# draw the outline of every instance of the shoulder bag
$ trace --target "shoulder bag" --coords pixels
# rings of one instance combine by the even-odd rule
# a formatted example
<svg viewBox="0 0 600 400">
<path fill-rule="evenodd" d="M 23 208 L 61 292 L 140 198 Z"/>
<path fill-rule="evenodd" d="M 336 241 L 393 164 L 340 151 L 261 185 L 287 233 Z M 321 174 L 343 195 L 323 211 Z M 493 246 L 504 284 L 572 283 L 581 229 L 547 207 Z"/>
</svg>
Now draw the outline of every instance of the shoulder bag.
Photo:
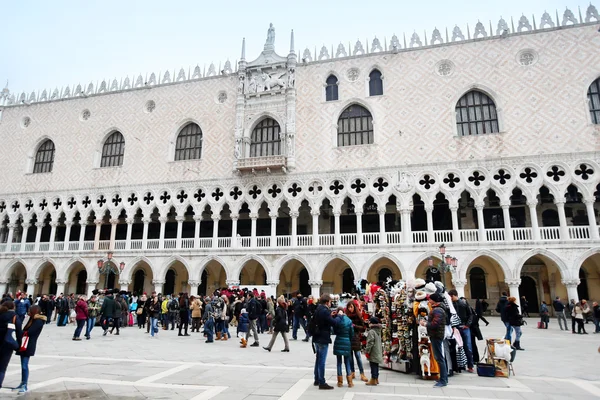
<svg viewBox="0 0 600 400">
<path fill-rule="evenodd" d="M 12 322 L 7 324 L 7 330 L 4 338 L 4 342 L 13 350 L 18 350 L 19 348 L 19 344 L 16 338 L 16 325 L 15 327 L 16 319 L 16 315 L 12 318 Z"/>
</svg>

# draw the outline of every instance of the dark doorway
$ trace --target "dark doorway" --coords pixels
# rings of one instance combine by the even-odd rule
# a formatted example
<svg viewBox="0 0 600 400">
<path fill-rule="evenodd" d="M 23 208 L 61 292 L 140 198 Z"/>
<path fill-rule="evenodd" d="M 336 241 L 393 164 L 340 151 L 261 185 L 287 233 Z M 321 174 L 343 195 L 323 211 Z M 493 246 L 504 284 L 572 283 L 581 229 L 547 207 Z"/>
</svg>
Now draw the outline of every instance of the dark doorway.
<svg viewBox="0 0 600 400">
<path fill-rule="evenodd" d="M 308 272 L 305 268 L 300 271 L 299 276 L 299 290 L 302 294 L 305 297 L 311 294 L 311 288 L 309 284 L 309 276 Z"/>
<path fill-rule="evenodd" d="M 207 287 L 207 272 L 205 269 L 202 273 L 201 278 L 201 283 L 198 288 L 198 294 L 202 296 L 204 296 L 206 295 Z"/>
<path fill-rule="evenodd" d="M 381 269 L 380 269 L 378 273 L 378 277 L 377 281 L 380 282 L 384 283 L 384 285 L 388 278 L 388 277 L 393 279 L 393 274 L 391 270 L 389 268 L 385 267 Z"/>
<path fill-rule="evenodd" d="M 56 277 L 56 273 L 57 272 L 53 271 L 50 278 L 49 293 L 49 294 L 53 294 L 58 295 L 57 290 Z"/>
<path fill-rule="evenodd" d="M 84 269 L 79 272 L 77 276 L 76 290 L 76 294 L 86 294 L 87 271 Z"/>
<path fill-rule="evenodd" d="M 579 300 L 580 300 L 584 299 L 589 300 L 589 294 L 587 280 L 587 275 L 584 269 L 580 267 L 579 273 L 579 277 L 580 283 L 577 288 Z"/>
<path fill-rule="evenodd" d="M 108 273 L 108 283 L 107 281 L 106 287 L 107 289 L 111 289 L 115 288 L 115 280 L 116 276 L 112 271 Z"/>
<path fill-rule="evenodd" d="M 524 296 L 528 303 L 528 307 L 527 311 L 530 313 L 539 313 L 539 303 L 537 285 L 534 279 L 528 276 L 521 276 L 521 283 L 519 287 L 519 293 L 522 298 Z"/>
<path fill-rule="evenodd" d="M 487 297 L 485 274 L 482 268 L 478 267 L 474 267 L 470 270 L 469 279 L 470 285 L 471 299 L 486 299 Z"/>
<path fill-rule="evenodd" d="M 138 295 L 142 294 L 144 290 L 145 274 L 143 270 L 140 269 L 135 272 L 134 277 L 134 285 L 133 290 L 134 294 Z"/>
<path fill-rule="evenodd" d="M 176 275 L 174 270 L 170 268 L 166 274 L 165 283 L 163 289 L 163 294 L 166 295 L 170 295 L 174 293 L 175 285 L 175 277 Z"/>
<path fill-rule="evenodd" d="M 354 290 L 354 275 L 352 269 L 349 267 L 344 270 L 342 277 L 342 292 L 345 293 L 352 293 Z"/>
</svg>

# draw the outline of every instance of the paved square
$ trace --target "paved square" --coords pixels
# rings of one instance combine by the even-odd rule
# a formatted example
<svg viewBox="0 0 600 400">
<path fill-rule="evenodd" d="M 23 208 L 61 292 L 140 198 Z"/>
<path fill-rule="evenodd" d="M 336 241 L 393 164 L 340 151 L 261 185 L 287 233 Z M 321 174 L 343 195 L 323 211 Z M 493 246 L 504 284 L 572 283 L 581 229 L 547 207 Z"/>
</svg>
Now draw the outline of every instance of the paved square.
<svg viewBox="0 0 600 400">
<path fill-rule="evenodd" d="M 30 392 L 21 397 L 7 389 L 0 389 L 0 398 L 59 400 L 68 399 L 173 399 L 199 400 L 218 399 L 238 400 L 245 399 L 281 399 L 285 400 L 332 399 L 506 399 L 583 400 L 600 398 L 600 355 L 598 351 L 600 335 L 592 335 L 593 326 L 588 324 L 589 335 L 577 335 L 560 331 L 553 319 L 548 330 L 535 330 L 536 320 L 530 319 L 530 324 L 524 327 L 522 344 L 526 351 L 518 353 L 515 364 L 516 378 L 484 378 L 464 373 L 451 378 L 448 388 L 432 389 L 432 382 L 426 382 L 413 375 L 384 371 L 380 375 L 380 386 L 369 387 L 356 380 L 354 388 L 336 388 L 331 391 L 320 391 L 313 387 L 313 355 L 310 344 L 292 340 L 290 353 L 280 353 L 283 343 L 280 337 L 271 354 L 260 348 L 240 349 L 237 339 L 205 345 L 202 335 L 195 333 L 190 337 L 178 337 L 176 331 L 160 331 L 158 338 L 153 338 L 136 327 L 122 329 L 120 336 L 101 337 L 102 330 L 96 328 L 92 333 L 92 340 L 77 342 L 71 340 L 74 327 L 57 327 L 53 324 L 46 327 L 38 344 L 38 353 L 30 362 Z M 14 356 L 5 380 L 5 388 L 17 386 L 21 380 L 19 358 Z M 504 329 L 499 318 L 490 318 L 491 325 L 482 329 L 487 337 L 501 337 Z M 335 383 L 335 357 L 329 356 L 327 373 L 329 383 Z M 270 335 L 261 335 L 261 345 L 266 345 Z"/>
</svg>

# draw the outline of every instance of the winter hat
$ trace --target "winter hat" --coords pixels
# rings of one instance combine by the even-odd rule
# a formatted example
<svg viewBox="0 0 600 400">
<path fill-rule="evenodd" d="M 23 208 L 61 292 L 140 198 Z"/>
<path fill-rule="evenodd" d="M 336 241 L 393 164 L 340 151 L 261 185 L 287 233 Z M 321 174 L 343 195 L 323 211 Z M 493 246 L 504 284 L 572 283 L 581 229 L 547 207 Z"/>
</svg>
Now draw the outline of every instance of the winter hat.
<svg viewBox="0 0 600 400">
<path fill-rule="evenodd" d="M 437 288 L 435 284 L 431 282 L 430 282 L 425 285 L 424 291 L 429 294 L 432 294 L 437 292 Z"/>
<path fill-rule="evenodd" d="M 437 293 L 434 293 L 429 295 L 429 299 L 437 303 L 439 303 L 443 302 L 443 299 L 441 295 Z"/>
<path fill-rule="evenodd" d="M 416 292 L 415 298 L 417 301 L 421 301 L 426 299 L 428 294 L 421 290 L 420 290 Z"/>
<path fill-rule="evenodd" d="M 414 285 L 415 289 L 422 289 L 425 285 L 426 283 L 424 279 L 418 278 L 416 279 L 415 280 Z"/>
<path fill-rule="evenodd" d="M 246 313 L 247 312 L 245 308 L 242 308 L 240 312 L 242 314 Z"/>
<path fill-rule="evenodd" d="M 380 320 L 376 317 L 374 316 L 369 319 L 369 323 L 372 325 L 375 325 L 380 324 Z"/>
</svg>

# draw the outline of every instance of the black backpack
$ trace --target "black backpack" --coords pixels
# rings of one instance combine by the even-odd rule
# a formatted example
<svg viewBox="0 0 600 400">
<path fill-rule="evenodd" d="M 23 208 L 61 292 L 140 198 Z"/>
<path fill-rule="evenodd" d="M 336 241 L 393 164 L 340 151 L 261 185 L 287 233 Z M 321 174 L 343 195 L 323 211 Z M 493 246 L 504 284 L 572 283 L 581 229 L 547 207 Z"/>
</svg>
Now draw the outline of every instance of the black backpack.
<svg viewBox="0 0 600 400">
<path fill-rule="evenodd" d="M 248 302 L 247 309 L 248 316 L 250 320 L 253 320 L 257 318 L 259 313 L 259 310 L 257 310 L 260 306 L 258 302 L 254 299 L 253 299 Z"/>
<path fill-rule="evenodd" d="M 316 311 L 315 310 L 315 315 L 311 318 L 307 327 L 308 334 L 313 337 L 319 334 L 319 327 L 317 323 L 317 317 L 316 319 L 318 309 L 318 307 Z"/>
</svg>

